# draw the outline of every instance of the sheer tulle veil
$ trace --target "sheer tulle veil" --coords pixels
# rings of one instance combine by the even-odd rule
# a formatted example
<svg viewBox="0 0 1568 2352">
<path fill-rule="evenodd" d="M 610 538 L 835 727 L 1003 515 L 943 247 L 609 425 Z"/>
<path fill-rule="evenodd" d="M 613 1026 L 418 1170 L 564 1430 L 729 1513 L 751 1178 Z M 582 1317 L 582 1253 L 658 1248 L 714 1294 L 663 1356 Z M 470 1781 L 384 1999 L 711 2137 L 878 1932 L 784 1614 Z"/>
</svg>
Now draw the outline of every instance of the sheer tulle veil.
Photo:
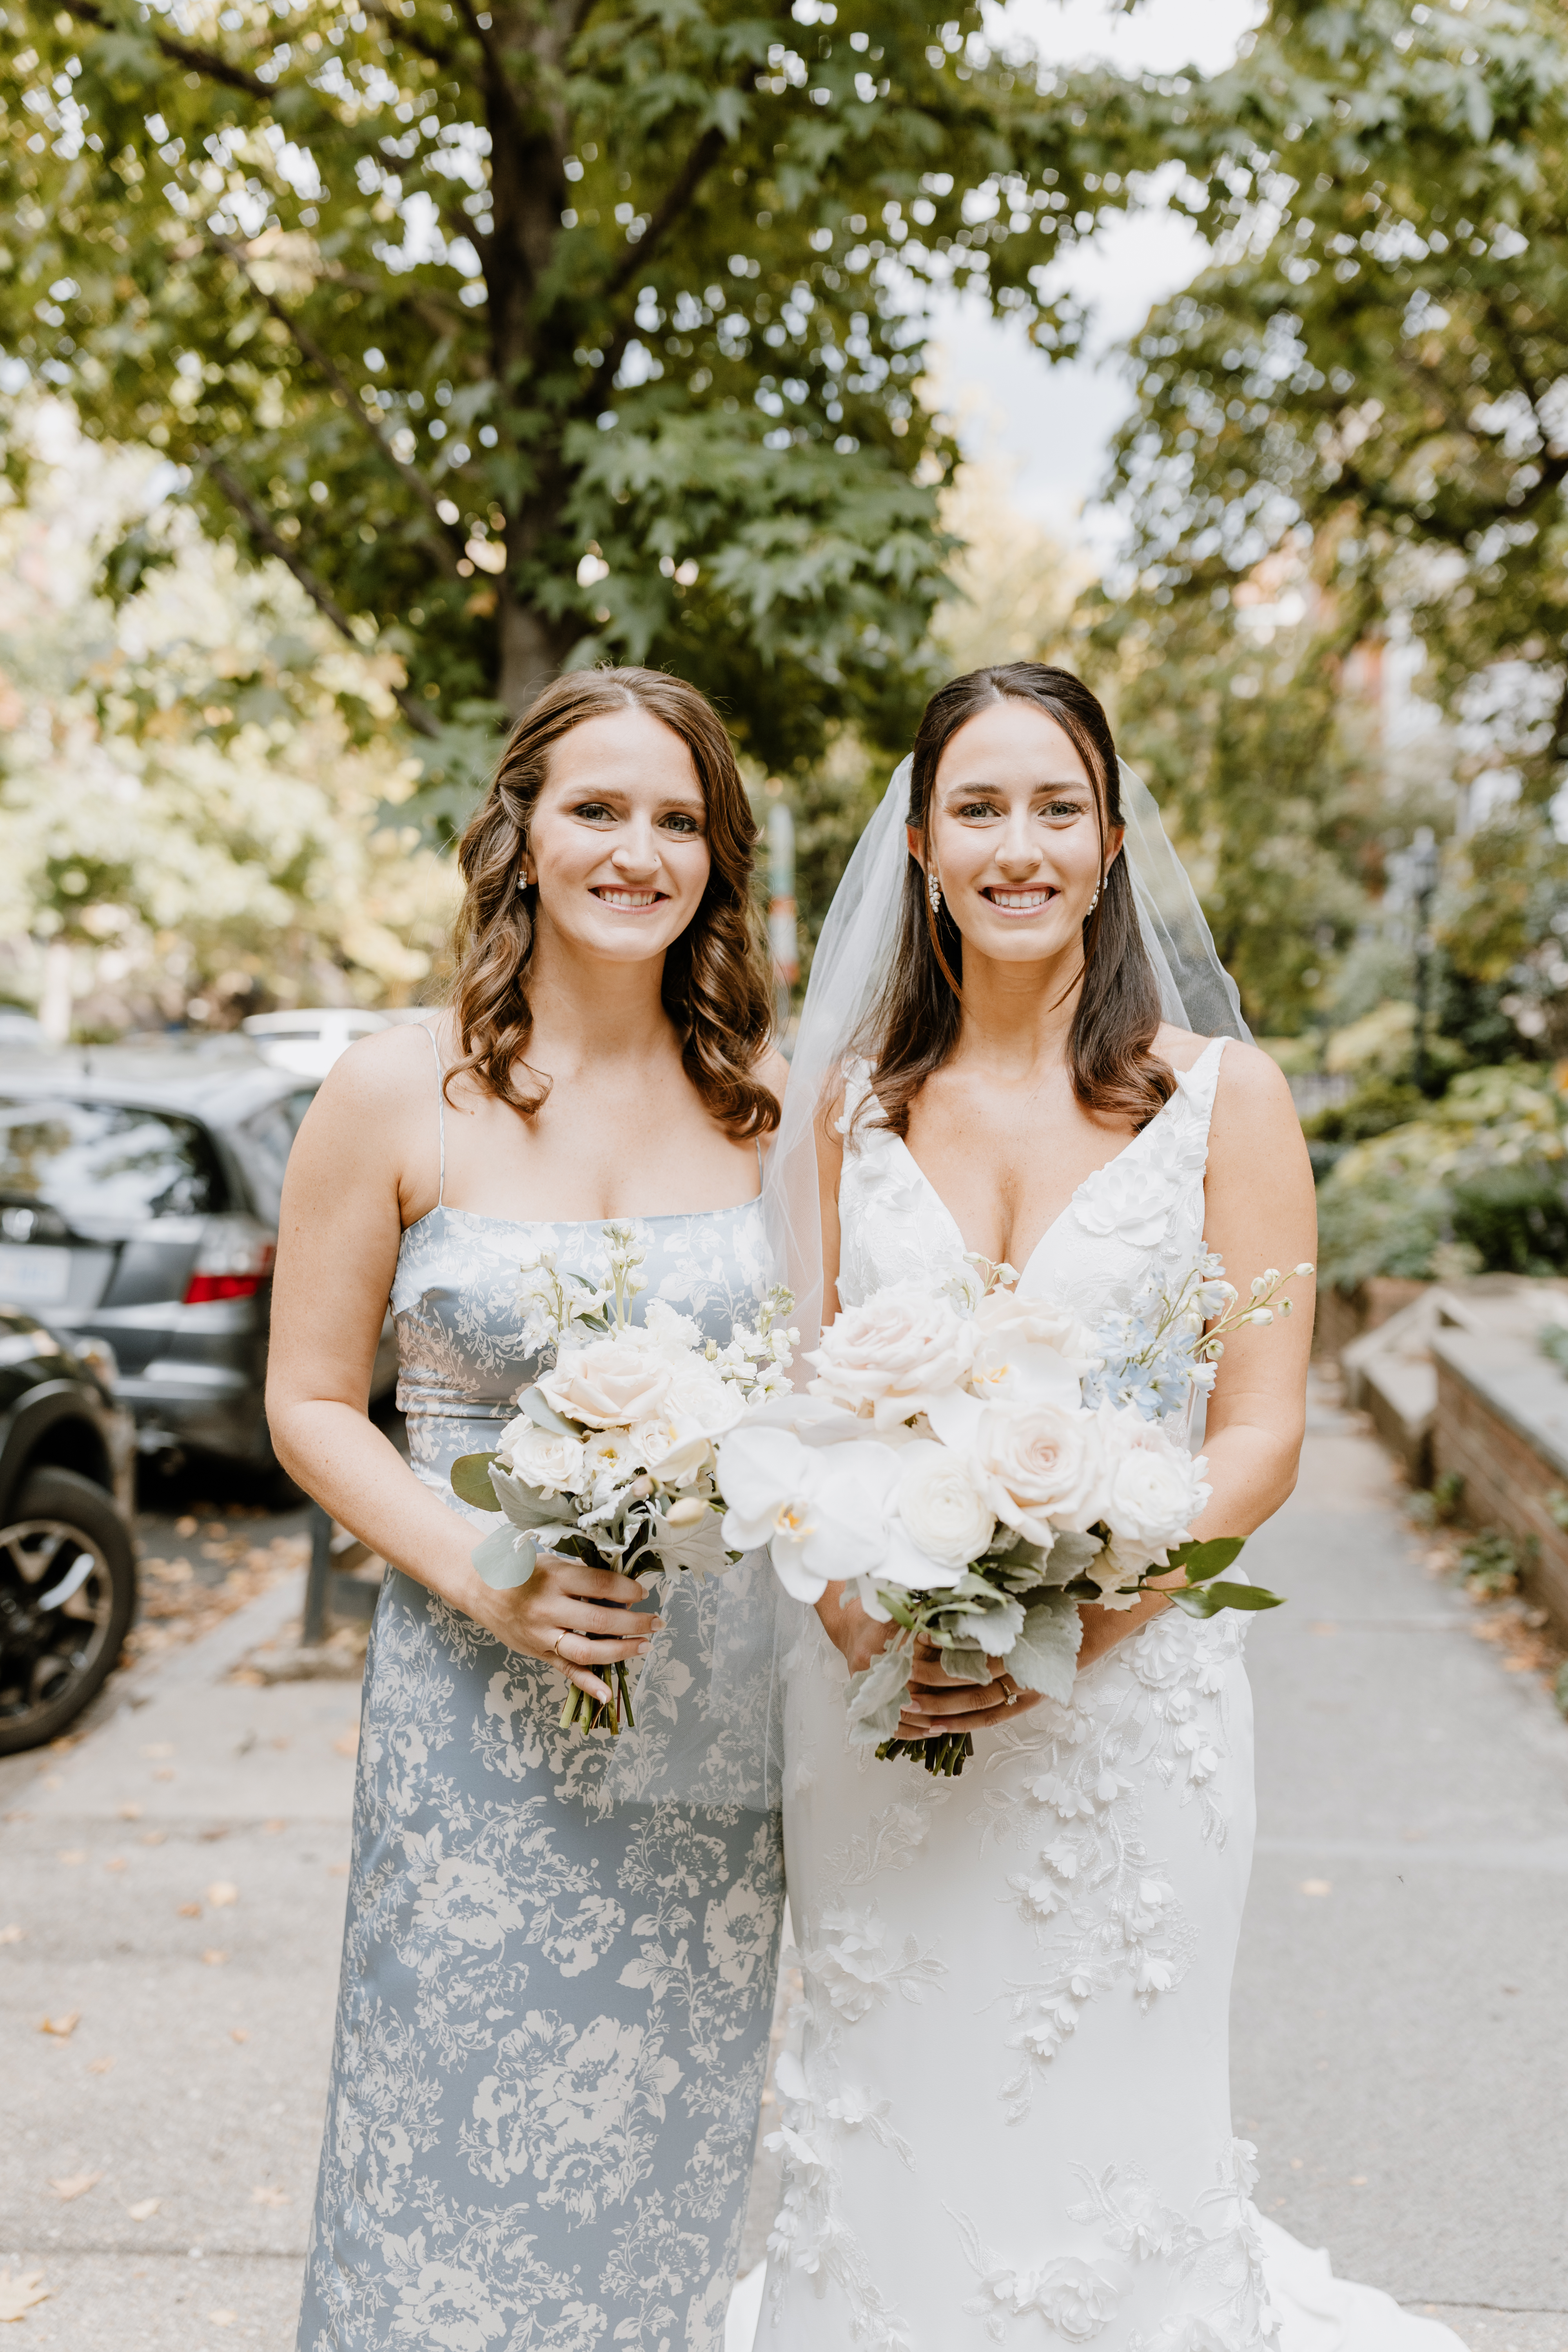
<svg viewBox="0 0 1568 2352">
<path fill-rule="evenodd" d="M 782 1125 L 766 1160 L 763 1199 L 771 1242 L 796 1298 L 792 1318 L 801 1332 L 801 1351 L 816 1346 L 824 1315 L 815 1118 L 826 1093 L 841 1086 L 838 1074 L 878 996 L 894 950 L 907 846 L 905 835 L 911 761 L 902 761 L 850 858 L 818 940 L 793 1055 Z M 1133 886 L 1142 938 L 1157 979 L 1164 1017 L 1202 1035 L 1249 1038 L 1235 986 L 1220 962 L 1194 890 L 1163 828 L 1157 803 L 1142 782 L 1123 762 L 1119 772 L 1125 835 L 1122 852 Z"/>
</svg>

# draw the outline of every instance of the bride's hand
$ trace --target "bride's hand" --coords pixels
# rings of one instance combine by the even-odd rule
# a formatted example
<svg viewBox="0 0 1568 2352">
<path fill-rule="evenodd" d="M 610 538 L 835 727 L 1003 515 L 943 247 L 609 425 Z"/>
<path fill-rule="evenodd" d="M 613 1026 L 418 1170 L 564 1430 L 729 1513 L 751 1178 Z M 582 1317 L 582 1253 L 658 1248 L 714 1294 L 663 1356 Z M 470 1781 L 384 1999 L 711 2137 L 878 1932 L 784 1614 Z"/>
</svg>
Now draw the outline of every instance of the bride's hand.
<svg viewBox="0 0 1568 2352">
<path fill-rule="evenodd" d="M 594 1669 L 647 1655 L 661 1619 L 640 1612 L 629 1627 L 625 1612 L 646 1600 L 645 1589 L 631 1578 L 566 1556 L 541 1553 L 526 1583 L 509 1591 L 497 1591 L 474 1577 L 475 1593 L 464 1601 L 466 1611 L 510 1650 L 560 1665 L 576 1686 L 607 1705 L 613 1693 Z"/>
<path fill-rule="evenodd" d="M 987 1658 L 993 1679 L 985 1685 L 957 1680 L 944 1672 L 939 1649 L 923 1635 L 917 1637 L 910 1675 L 910 1692 L 898 1726 L 897 1738 L 912 1740 L 953 1732 L 968 1733 L 1013 1720 L 1038 1702 L 1038 1694 L 1019 1689 L 1005 1671 L 1005 1658 Z"/>
<path fill-rule="evenodd" d="M 893 1622 L 876 1621 L 868 1615 L 847 1585 L 830 1582 L 821 1600 L 815 1604 L 816 1612 L 829 1638 L 844 1658 L 851 1675 L 864 1672 L 899 1630 Z"/>
</svg>

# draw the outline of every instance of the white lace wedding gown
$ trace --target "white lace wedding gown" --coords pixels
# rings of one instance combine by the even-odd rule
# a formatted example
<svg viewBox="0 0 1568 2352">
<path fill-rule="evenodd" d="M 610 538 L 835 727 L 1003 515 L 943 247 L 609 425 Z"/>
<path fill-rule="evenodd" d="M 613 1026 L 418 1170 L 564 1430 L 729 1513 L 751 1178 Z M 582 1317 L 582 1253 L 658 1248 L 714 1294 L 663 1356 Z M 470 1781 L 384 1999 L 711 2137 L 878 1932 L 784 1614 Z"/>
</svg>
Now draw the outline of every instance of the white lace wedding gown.
<svg viewBox="0 0 1568 2352">
<path fill-rule="evenodd" d="M 982 1734 L 962 1780 L 942 1780 L 847 1742 L 844 1665 L 811 1612 L 801 1610 L 788 1664 L 784 1803 L 788 1892 L 805 1990 L 801 2044 L 780 2062 L 784 2185 L 756 2341 L 760 2352 L 959 2352 L 1091 2342 L 1111 2352 L 1460 2352 L 1458 2338 L 1373 2290 L 1347 2286 L 1250 2204 L 1253 2149 L 1234 2136 L 1229 2113 L 1227 2004 L 1254 1830 L 1251 1704 L 1235 1614 L 1202 1624 L 1171 1610 L 1083 1673 L 1069 1706 L 1044 1702 L 1012 1727 Z M 1065 1293 L 1091 1325 L 1152 1265 L 1176 1275 L 1201 1248 L 1207 1134 L 1223 1039 L 1209 1045 L 1161 1114 L 1078 1192 L 1022 1273 L 1024 1291 Z M 845 1304 L 962 1256 L 956 1224 L 901 1141 L 866 1129 L 846 1159 L 840 1196 Z"/>
</svg>

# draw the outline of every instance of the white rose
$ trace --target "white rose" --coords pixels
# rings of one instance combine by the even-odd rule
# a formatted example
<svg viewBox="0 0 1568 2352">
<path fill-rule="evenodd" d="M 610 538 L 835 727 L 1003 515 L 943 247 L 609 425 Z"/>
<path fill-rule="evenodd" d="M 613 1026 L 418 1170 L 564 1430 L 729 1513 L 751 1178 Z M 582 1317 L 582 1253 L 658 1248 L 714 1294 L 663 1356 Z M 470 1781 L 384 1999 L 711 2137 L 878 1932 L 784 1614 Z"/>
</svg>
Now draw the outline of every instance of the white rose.
<svg viewBox="0 0 1568 2352">
<path fill-rule="evenodd" d="M 689 1356 L 672 1366 L 672 1376 L 663 1406 L 664 1414 L 678 1421 L 686 1434 L 700 1433 L 716 1439 L 736 1424 L 745 1412 L 744 1396 L 734 1381 L 726 1380 L 704 1358 Z"/>
<path fill-rule="evenodd" d="M 664 1404 L 674 1372 L 669 1362 L 637 1328 L 626 1328 L 577 1349 L 563 1349 L 554 1370 L 542 1375 L 537 1384 L 550 1404 L 560 1413 L 593 1427 L 622 1427 L 657 1415 Z"/>
<path fill-rule="evenodd" d="M 973 1352 L 974 1328 L 946 1297 L 931 1296 L 912 1286 L 888 1286 L 861 1306 L 843 1312 L 823 1336 L 822 1346 L 807 1357 L 819 1371 L 810 1389 L 852 1412 L 871 1414 L 879 1427 L 900 1423 L 926 1409 L 931 1399 L 954 1388 L 967 1377 Z"/>
<path fill-rule="evenodd" d="M 526 1415 L 519 1415 L 504 1428 L 498 1451 L 502 1465 L 525 1483 L 548 1493 L 575 1492 L 584 1472 L 584 1446 L 576 1438 L 540 1428 Z"/>
<path fill-rule="evenodd" d="M 964 1455 L 931 1440 L 919 1440 L 901 1449 L 898 1456 L 897 1509 L 905 1532 L 920 1551 L 941 1567 L 961 1570 L 983 1550 L 994 1532 L 995 1516 L 974 1466 Z"/>
<path fill-rule="evenodd" d="M 976 1390 L 1005 1395 L 1042 1397 L 1069 1406 L 1078 1403 L 1082 1377 L 1101 1360 L 1091 1334 L 1071 1308 L 1051 1297 L 1021 1297 L 1016 1291 L 998 1289 L 984 1298 L 975 1311 L 976 1339 L 973 1379 Z"/>
<path fill-rule="evenodd" d="M 1113 1412 L 1101 1414 L 1111 1465 L 1102 1515 L 1119 1545 L 1128 1552 L 1140 1548 L 1153 1557 L 1184 1538 L 1210 1495 L 1198 1465 L 1157 1426 L 1134 1412 Z"/>
<path fill-rule="evenodd" d="M 1047 1521 L 1058 1528 L 1085 1530 L 1102 1516 L 1108 1465 L 1097 1417 L 1078 1407 L 1046 1400 L 995 1403 L 983 1413 L 975 1439 L 975 1454 L 993 1483 L 992 1498 L 1001 1517 L 1037 1542 L 1048 1535 Z"/>
<path fill-rule="evenodd" d="M 630 1433 L 631 1441 L 647 1469 L 665 1486 L 683 1486 L 713 1466 L 714 1444 L 705 1431 L 687 1433 L 682 1424 L 668 1415 L 636 1423 Z"/>
</svg>

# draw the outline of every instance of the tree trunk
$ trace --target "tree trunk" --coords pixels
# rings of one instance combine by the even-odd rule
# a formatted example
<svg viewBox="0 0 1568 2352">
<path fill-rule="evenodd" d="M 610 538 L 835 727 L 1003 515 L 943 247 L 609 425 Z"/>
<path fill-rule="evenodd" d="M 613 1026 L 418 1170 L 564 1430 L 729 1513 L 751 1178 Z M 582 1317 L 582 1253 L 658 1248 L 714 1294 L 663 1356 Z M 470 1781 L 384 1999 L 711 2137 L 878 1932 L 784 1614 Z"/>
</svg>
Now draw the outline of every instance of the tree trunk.
<svg viewBox="0 0 1568 2352">
<path fill-rule="evenodd" d="M 574 619 L 552 624 L 536 611 L 503 595 L 499 616 L 499 673 L 496 694 L 514 721 L 523 715 L 545 686 L 558 675 L 573 646 L 583 634 L 581 624 Z"/>
</svg>

